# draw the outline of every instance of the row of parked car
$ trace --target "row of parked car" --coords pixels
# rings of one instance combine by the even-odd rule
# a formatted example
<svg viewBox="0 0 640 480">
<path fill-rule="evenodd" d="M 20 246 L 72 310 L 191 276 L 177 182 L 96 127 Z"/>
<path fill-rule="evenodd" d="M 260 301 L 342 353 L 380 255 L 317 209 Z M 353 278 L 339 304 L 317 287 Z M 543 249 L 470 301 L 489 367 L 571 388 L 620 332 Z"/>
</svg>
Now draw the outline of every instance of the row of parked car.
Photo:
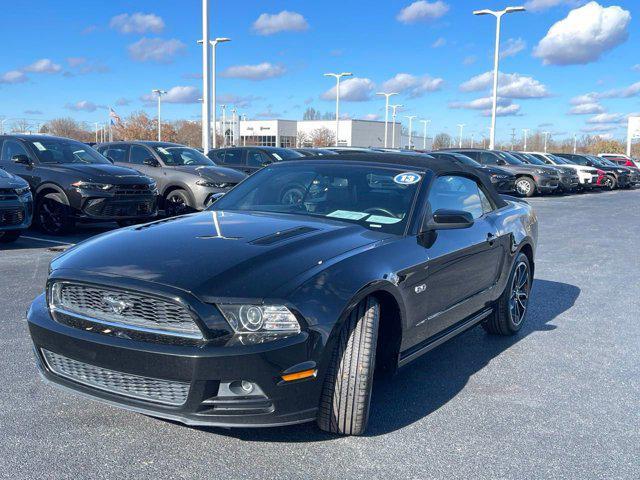
<svg viewBox="0 0 640 480">
<path fill-rule="evenodd" d="M 600 188 L 629 188 L 640 183 L 640 170 L 631 160 L 621 156 L 607 158 L 582 155 L 533 152 L 509 152 L 478 149 L 451 149 L 425 152 L 351 147 L 289 149 L 273 147 L 235 147 L 212 150 L 205 155 L 196 149 L 173 143 L 143 141 L 111 142 L 92 146 L 74 140 L 44 135 L 1 135 L 0 140 L 0 243 L 14 241 L 33 222 L 46 233 L 57 235 L 67 233 L 79 222 L 114 221 L 123 226 L 155 218 L 160 212 L 170 216 L 206 209 L 219 197 L 250 175 L 271 163 L 314 157 L 332 156 L 340 153 L 369 155 L 380 159 L 380 153 L 399 153 L 432 157 L 472 167 L 487 175 L 498 192 L 526 196 L 543 193 L 583 191 Z"/>
</svg>

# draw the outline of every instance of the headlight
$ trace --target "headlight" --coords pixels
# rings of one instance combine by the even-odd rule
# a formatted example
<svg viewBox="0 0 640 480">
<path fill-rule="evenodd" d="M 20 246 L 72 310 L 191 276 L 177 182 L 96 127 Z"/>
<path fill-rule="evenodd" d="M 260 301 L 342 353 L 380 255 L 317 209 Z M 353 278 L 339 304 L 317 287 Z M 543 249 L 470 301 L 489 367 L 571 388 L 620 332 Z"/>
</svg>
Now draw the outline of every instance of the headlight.
<svg viewBox="0 0 640 480">
<path fill-rule="evenodd" d="M 72 184 L 75 188 L 86 190 L 103 190 L 105 191 L 111 189 L 114 185 L 108 184 L 89 182 L 79 181 Z"/>
<path fill-rule="evenodd" d="M 224 188 L 229 185 L 227 184 L 229 183 L 220 182 L 220 183 L 207 180 L 199 180 L 195 182 L 197 185 L 212 188 Z"/>
<path fill-rule="evenodd" d="M 548 174 L 552 173 L 541 169 L 537 169 L 536 168 L 535 173 L 541 175 Z"/>
<path fill-rule="evenodd" d="M 621 169 L 616 169 L 617 173 L 625 173 L 625 170 Z"/>
<path fill-rule="evenodd" d="M 30 188 L 27 186 L 28 187 L 17 188 L 15 189 L 15 193 L 19 196 L 25 195 L 26 194 L 30 192 Z"/>
<path fill-rule="evenodd" d="M 492 174 L 491 177 L 492 180 L 497 180 L 506 179 L 507 177 L 507 175 L 497 174 Z"/>
<path fill-rule="evenodd" d="M 236 333 L 300 333 L 300 326 L 296 318 L 287 307 L 275 305 L 218 305 L 218 306 L 225 318 Z"/>
</svg>

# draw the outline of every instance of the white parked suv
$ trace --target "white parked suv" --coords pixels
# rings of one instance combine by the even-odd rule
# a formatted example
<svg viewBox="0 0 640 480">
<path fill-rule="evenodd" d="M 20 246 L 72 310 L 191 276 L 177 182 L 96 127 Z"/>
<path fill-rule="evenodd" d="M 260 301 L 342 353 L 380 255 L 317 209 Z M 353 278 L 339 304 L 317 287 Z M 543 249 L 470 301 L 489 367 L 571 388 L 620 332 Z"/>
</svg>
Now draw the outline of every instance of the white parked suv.
<svg viewBox="0 0 640 480">
<path fill-rule="evenodd" d="M 549 165 L 555 165 L 574 169 L 578 175 L 580 183 L 580 187 L 584 189 L 590 189 L 598 186 L 598 170 L 595 168 L 587 166 L 578 165 L 571 163 L 565 159 L 549 153 L 539 152 L 526 152 L 543 161 Z"/>
</svg>

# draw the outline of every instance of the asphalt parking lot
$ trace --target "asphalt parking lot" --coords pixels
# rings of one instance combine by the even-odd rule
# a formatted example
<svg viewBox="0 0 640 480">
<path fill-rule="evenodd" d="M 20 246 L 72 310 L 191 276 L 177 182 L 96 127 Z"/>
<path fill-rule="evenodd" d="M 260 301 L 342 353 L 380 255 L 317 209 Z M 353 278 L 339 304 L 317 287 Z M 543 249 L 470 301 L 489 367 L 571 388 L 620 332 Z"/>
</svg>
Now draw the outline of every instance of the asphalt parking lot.
<svg viewBox="0 0 640 480">
<path fill-rule="evenodd" d="M 264 430 L 235 430 L 191 428 L 92 402 L 41 383 L 35 370 L 24 314 L 31 300 L 43 290 L 49 261 L 57 254 L 49 249 L 105 230 L 94 226 L 68 238 L 46 238 L 34 231 L 0 252 L 0 346 L 4 355 L 0 356 L 0 477 L 5 478 L 431 478 L 638 478 L 640 474 L 640 271 L 640 190 L 531 199 L 540 220 L 540 242 L 537 254 L 536 277 L 527 323 L 516 338 L 491 338 L 477 327 L 420 358 L 392 379 L 376 382 L 369 428 L 365 437 L 339 438 L 320 432 L 313 424 Z"/>
</svg>

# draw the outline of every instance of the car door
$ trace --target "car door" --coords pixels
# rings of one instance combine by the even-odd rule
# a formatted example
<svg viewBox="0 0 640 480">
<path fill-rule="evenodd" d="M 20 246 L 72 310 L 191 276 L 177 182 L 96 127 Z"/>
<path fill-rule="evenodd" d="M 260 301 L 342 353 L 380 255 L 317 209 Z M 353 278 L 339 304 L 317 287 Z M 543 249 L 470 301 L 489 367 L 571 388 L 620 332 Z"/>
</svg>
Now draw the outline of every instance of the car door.
<svg viewBox="0 0 640 480">
<path fill-rule="evenodd" d="M 224 162 L 225 166 L 241 171 L 248 174 L 254 173 L 257 169 L 256 168 L 248 167 L 246 163 L 246 159 L 245 150 L 238 148 L 227 148 L 224 153 Z"/>
<path fill-rule="evenodd" d="M 102 155 L 106 157 L 116 165 L 121 166 L 128 167 L 130 166 L 128 162 L 129 145 L 125 144 L 109 144 L 111 145 L 101 146 L 97 149 Z"/>
<path fill-rule="evenodd" d="M 273 161 L 268 154 L 258 149 L 247 149 L 246 156 L 247 170 L 251 169 L 251 174 L 258 170 L 271 163 L 273 163 Z"/>
<path fill-rule="evenodd" d="M 425 291 L 420 301 L 427 326 L 421 332 L 426 337 L 436 335 L 483 308 L 490 298 L 492 286 L 497 285 L 505 256 L 504 244 L 498 238 L 498 231 L 491 217 L 494 207 L 480 185 L 474 178 L 456 175 L 443 175 L 434 179 L 428 198 L 429 206 L 427 216 L 440 209 L 461 210 L 470 213 L 474 219 L 473 226 L 463 229 L 446 229 L 429 232 L 430 238 L 424 245 L 428 252 L 427 276 L 421 287 Z"/>
<path fill-rule="evenodd" d="M 127 166 L 136 170 L 145 175 L 154 179 L 158 185 L 159 190 L 163 192 L 165 174 L 164 169 L 151 150 L 147 146 L 136 144 L 132 144 L 129 149 L 128 162 Z M 156 163 L 154 165 L 146 164 L 150 160 Z"/>
<path fill-rule="evenodd" d="M 39 185 L 40 179 L 37 159 L 34 156 L 21 141 L 11 138 L 6 138 L 2 145 L 2 149 L 0 153 L 0 167 L 12 174 L 19 176 L 28 182 L 31 188 L 34 189 Z M 16 155 L 25 155 L 33 162 L 29 165 L 14 162 L 12 158 Z"/>
</svg>

